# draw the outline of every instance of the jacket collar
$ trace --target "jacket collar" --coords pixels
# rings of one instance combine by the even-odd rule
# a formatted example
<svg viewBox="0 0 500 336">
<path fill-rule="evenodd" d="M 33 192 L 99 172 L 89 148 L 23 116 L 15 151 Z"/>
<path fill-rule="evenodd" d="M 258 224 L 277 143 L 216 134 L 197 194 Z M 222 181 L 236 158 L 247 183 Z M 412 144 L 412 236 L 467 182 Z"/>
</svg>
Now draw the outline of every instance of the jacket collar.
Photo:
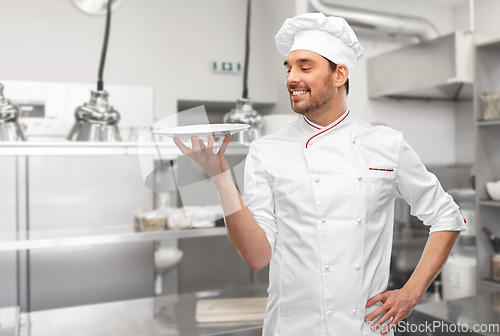
<svg viewBox="0 0 500 336">
<path fill-rule="evenodd" d="M 350 123 L 351 118 L 351 114 L 349 108 L 342 115 L 333 122 L 326 126 L 322 126 L 315 123 L 309 120 L 306 116 L 302 115 L 299 121 L 301 130 L 308 136 L 306 147 L 307 149 L 307 143 L 313 138 L 333 132 L 337 132 L 341 129 L 346 128 Z"/>
</svg>

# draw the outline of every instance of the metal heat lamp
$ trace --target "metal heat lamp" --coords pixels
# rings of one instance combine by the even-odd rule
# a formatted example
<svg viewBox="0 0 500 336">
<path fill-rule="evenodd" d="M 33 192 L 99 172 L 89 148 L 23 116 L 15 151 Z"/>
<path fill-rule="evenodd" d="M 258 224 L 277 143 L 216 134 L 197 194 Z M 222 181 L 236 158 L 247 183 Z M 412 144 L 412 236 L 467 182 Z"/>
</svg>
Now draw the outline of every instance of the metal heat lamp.
<svg viewBox="0 0 500 336">
<path fill-rule="evenodd" d="M 100 142 L 98 141 L 110 142 L 121 141 L 121 137 L 117 126 L 120 119 L 119 113 L 110 106 L 108 102 L 108 91 L 97 91 L 91 90 L 91 98 L 89 102 L 84 104 L 76 109 L 75 114 L 76 121 L 66 139 L 73 141 L 85 141 Z"/>
<path fill-rule="evenodd" d="M 103 73 L 109 35 L 111 15 L 111 8 L 112 0 L 108 0 L 107 7 L 106 27 L 98 77 L 97 91 L 91 90 L 91 98 L 89 102 L 84 104 L 76 109 L 75 114 L 76 121 L 67 137 L 68 140 L 75 141 L 108 142 L 114 142 L 122 140 L 119 132 L 118 125 L 120 118 L 120 114 L 109 105 L 108 100 L 109 93 L 104 90 Z"/>
<path fill-rule="evenodd" d="M 248 96 L 247 80 L 248 76 L 249 46 L 250 19 L 251 9 L 251 0 L 247 0 L 247 13 L 246 36 L 245 61 L 244 65 L 243 92 L 243 98 L 238 99 L 236 108 L 225 114 L 223 120 L 224 123 L 238 123 L 249 124 L 251 127 L 233 135 L 231 141 L 242 143 L 249 143 L 261 136 L 262 117 L 257 111 L 253 109 L 251 100 Z"/>
<path fill-rule="evenodd" d="M 8 100 L 4 98 L 3 92 L 4 86 L 0 83 L 0 141 L 26 141 L 24 133 L 18 122 L 18 118 L 20 114 L 20 110 L 19 106 Z"/>
</svg>

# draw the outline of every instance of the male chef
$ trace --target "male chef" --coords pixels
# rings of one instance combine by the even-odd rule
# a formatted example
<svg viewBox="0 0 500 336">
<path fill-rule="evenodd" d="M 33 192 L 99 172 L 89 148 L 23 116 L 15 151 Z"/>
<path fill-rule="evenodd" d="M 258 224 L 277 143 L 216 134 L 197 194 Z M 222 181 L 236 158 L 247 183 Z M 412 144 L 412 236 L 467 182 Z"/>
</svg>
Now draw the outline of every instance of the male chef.
<svg viewBox="0 0 500 336">
<path fill-rule="evenodd" d="M 461 231 L 466 231 L 465 220 L 450 195 L 444 191 L 435 175 L 427 171 L 417 155 L 404 139 L 402 133 L 385 126 L 374 126 L 353 116 L 346 104 L 349 76 L 364 51 L 352 29 L 342 17 L 327 17 L 320 13 L 308 13 L 286 20 L 275 38 L 278 50 L 285 55 L 286 83 L 293 111 L 301 117 L 275 132 L 264 136 L 251 143 L 245 165 L 243 199 L 236 189 L 223 156 L 230 139 L 226 137 L 218 153 L 213 153 L 213 136 L 209 136 L 207 146 L 193 135 L 191 149 L 174 139 L 181 151 L 195 160 L 209 173 L 221 199 L 229 240 L 251 269 L 258 270 L 270 263 L 268 301 L 263 328 L 263 336 L 338 336 L 394 335 L 394 326 L 411 312 L 442 268 Z M 430 234 L 420 262 L 402 289 L 387 291 L 391 255 L 395 197 L 403 197 L 411 208 L 411 212 L 430 227 Z"/>
</svg>

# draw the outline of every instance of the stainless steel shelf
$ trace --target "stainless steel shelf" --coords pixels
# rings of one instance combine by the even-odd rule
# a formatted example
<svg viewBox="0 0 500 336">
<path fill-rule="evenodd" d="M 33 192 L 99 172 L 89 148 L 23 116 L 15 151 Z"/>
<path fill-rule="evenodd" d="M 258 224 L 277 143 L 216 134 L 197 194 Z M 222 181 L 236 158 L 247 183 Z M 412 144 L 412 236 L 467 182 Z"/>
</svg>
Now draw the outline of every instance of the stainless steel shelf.
<svg viewBox="0 0 500 336">
<path fill-rule="evenodd" d="M 479 121 L 478 119 L 477 124 L 479 126 L 491 126 L 500 125 L 500 120 L 484 121 Z"/>
<path fill-rule="evenodd" d="M 500 292 L 500 282 L 490 279 L 482 278 L 484 279 L 480 279 L 481 284 L 483 288 L 488 289 L 491 291 Z"/>
<path fill-rule="evenodd" d="M 17 143 L 11 142 L 6 142 L 0 143 L 0 156 L 55 156 L 66 155 L 70 156 L 77 155 L 157 155 L 157 149 L 155 143 L 142 143 L 139 145 L 135 142 L 105 143 L 81 142 L 69 142 L 62 141 L 58 142 L 21 142 Z M 182 154 L 173 141 L 167 141 L 158 143 L 163 159 L 169 159 L 176 158 Z M 247 155 L 249 144 L 230 143 L 226 151 L 226 155 Z"/>
<path fill-rule="evenodd" d="M 500 201 L 488 200 L 480 200 L 479 203 L 479 205 L 493 207 L 500 207 Z"/>
<path fill-rule="evenodd" d="M 482 36 L 478 36 L 476 35 L 477 40 L 475 43 L 476 48 L 483 49 L 500 49 L 500 39 L 497 37 L 492 38 L 490 37 Z"/>
<path fill-rule="evenodd" d="M 53 230 L 31 231 L 0 233 L 0 251 L 27 250 L 33 249 L 65 247 L 93 245 L 116 243 L 147 241 L 170 239 L 201 237 L 227 235 L 226 227 L 191 228 L 187 229 L 171 230 L 144 232 L 135 232 L 133 225 L 113 225 L 111 226 L 103 226 L 91 228 L 80 228 L 60 230 Z"/>
</svg>

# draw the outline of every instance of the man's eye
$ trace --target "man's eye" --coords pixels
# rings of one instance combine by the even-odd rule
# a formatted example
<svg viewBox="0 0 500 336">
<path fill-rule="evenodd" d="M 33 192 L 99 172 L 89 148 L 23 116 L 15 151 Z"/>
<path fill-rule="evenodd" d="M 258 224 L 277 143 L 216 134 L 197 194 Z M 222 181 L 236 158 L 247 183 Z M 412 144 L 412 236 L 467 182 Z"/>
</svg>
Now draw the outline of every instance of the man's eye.
<svg viewBox="0 0 500 336">
<path fill-rule="evenodd" d="M 302 68 L 303 72 L 304 71 L 310 70 L 310 68 Z"/>
<path fill-rule="evenodd" d="M 291 70 L 287 70 L 286 73 L 289 74 Z"/>
</svg>

